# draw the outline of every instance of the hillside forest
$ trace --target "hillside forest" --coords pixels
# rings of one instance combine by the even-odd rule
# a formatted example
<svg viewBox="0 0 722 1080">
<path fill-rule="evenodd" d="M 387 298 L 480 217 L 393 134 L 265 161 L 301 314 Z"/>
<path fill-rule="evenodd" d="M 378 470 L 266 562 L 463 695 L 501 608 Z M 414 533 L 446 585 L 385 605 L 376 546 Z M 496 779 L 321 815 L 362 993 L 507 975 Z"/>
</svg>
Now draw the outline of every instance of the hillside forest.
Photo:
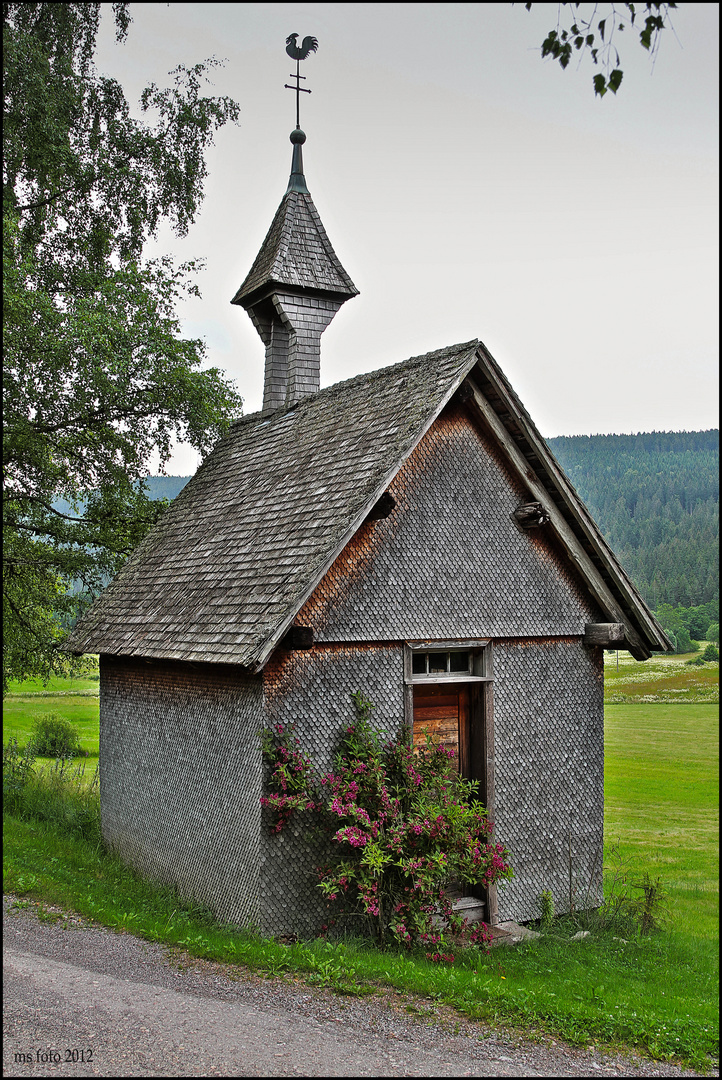
<svg viewBox="0 0 722 1080">
<path fill-rule="evenodd" d="M 656 432 L 627 435 L 561 436 L 546 441 L 628 573 L 666 630 L 673 632 L 680 653 L 688 650 L 691 640 L 712 639 L 719 622 L 719 430 L 691 432 Z M 151 498 L 173 500 L 190 477 L 149 477 Z"/>
<path fill-rule="evenodd" d="M 719 431 L 561 437 L 548 440 L 549 446 L 604 533 L 605 537 L 653 610 L 663 604 L 688 607 L 706 603 L 719 597 L 718 543 L 719 537 Z"/>
</svg>

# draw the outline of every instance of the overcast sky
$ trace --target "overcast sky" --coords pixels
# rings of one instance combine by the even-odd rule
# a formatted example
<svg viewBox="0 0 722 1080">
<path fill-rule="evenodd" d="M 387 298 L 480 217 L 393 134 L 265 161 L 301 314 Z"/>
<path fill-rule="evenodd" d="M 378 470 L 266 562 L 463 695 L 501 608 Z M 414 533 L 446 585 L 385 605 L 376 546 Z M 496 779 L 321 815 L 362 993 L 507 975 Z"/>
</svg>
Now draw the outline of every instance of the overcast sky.
<svg viewBox="0 0 722 1080">
<path fill-rule="evenodd" d="M 288 182 L 296 96 L 283 86 L 295 66 L 285 54 L 285 37 L 315 35 L 320 47 L 300 66 L 312 93 L 301 97 L 306 182 L 334 248 L 361 295 L 345 304 L 321 340 L 321 386 L 478 336 L 494 355 L 544 436 L 700 429 L 718 426 L 718 4 L 682 4 L 673 15 L 675 34 L 665 30 L 654 66 L 630 26 L 617 39 L 625 79 L 617 96 L 594 97 L 590 58 L 565 70 L 540 58 L 539 44 L 557 20 L 557 4 L 430 4 L 130 4 L 134 21 L 125 45 L 117 45 L 106 13 L 99 40 L 98 71 L 117 77 L 134 103 L 149 80 L 165 85 L 170 69 L 214 56 L 227 60 L 208 92 L 233 96 L 241 105 L 240 125 L 225 127 L 209 155 L 205 202 L 196 223 L 184 240 L 164 230 L 154 250 L 206 260 L 198 279 L 203 297 L 182 309 L 185 333 L 207 339 L 210 360 L 236 381 L 249 413 L 262 405 L 264 349 L 245 311 L 229 304 L 255 258 Z M 166 471 L 185 474 L 195 469 L 196 456 L 181 447 Z"/>
</svg>

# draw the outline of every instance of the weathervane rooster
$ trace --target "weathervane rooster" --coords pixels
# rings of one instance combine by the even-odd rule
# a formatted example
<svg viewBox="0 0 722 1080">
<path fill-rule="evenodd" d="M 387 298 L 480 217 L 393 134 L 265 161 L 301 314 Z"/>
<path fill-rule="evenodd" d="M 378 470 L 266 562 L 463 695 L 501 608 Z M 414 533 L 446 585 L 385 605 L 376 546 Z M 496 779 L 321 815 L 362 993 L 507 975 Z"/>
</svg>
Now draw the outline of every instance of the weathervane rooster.
<svg viewBox="0 0 722 1080">
<path fill-rule="evenodd" d="M 296 43 L 299 35 L 293 32 L 286 40 L 286 51 L 289 56 L 296 60 L 296 73 L 289 76 L 297 81 L 295 87 L 285 83 L 285 88 L 296 89 L 296 126 L 300 131 L 300 112 L 299 108 L 300 92 L 311 93 L 310 89 L 300 86 L 301 79 L 305 80 L 305 76 L 300 76 L 300 61 L 306 59 L 311 52 L 317 51 L 318 45 L 317 39 L 312 36 L 306 36 L 299 48 Z"/>
<path fill-rule="evenodd" d="M 312 36 L 306 36 L 303 40 L 302 44 L 299 48 L 296 43 L 299 35 L 293 32 L 286 40 L 286 53 L 293 59 L 298 61 L 306 59 L 310 52 L 317 52 L 318 44 L 317 39 Z"/>
</svg>

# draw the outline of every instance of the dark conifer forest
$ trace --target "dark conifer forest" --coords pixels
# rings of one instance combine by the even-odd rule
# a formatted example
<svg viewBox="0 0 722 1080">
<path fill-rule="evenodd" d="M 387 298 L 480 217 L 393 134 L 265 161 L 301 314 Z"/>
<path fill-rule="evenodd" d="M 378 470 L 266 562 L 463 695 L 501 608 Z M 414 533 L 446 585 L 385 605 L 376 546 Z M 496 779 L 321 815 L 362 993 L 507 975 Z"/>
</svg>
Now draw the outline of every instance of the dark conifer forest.
<svg viewBox="0 0 722 1080">
<path fill-rule="evenodd" d="M 546 440 L 633 581 L 653 610 L 664 604 L 689 608 L 719 599 L 718 543 L 719 539 L 719 430 L 692 432 L 657 432 L 637 434 L 558 437 Z"/>
</svg>

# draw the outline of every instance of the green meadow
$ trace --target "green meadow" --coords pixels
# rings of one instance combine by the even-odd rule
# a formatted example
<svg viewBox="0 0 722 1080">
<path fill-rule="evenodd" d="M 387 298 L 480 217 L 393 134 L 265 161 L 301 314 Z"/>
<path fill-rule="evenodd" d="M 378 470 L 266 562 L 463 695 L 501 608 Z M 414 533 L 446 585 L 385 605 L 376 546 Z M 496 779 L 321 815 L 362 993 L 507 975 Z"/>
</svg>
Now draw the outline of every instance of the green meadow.
<svg viewBox="0 0 722 1080">
<path fill-rule="evenodd" d="M 3 742 L 7 743 L 8 739 L 15 738 L 21 747 L 29 741 L 33 724 L 36 718 L 56 714 L 77 725 L 82 749 L 88 752 L 89 756 L 97 759 L 99 751 L 99 677 L 91 675 L 74 678 L 53 677 L 46 683 L 35 679 L 22 682 L 10 681 L 7 694 L 3 703 Z"/>
<path fill-rule="evenodd" d="M 261 938 L 251 930 L 220 926 L 208 912 L 137 876 L 103 850 L 98 831 L 97 791 L 86 783 L 96 764 L 89 760 L 83 781 L 72 785 L 70 773 L 47 764 L 30 786 L 26 813 L 5 818 L 4 888 L 8 892 L 40 903 L 41 918 L 58 918 L 44 908 L 45 903 L 76 911 L 105 925 L 180 947 L 185 955 L 208 957 L 281 976 L 289 972 L 342 994 L 374 993 L 389 986 L 409 994 L 408 1011 L 432 1013 L 437 1003 L 450 1005 L 466 1016 L 523 1029 L 526 1034 L 552 1034 L 581 1045 L 634 1047 L 654 1058 L 680 1061 L 708 1071 L 718 1052 L 718 665 L 689 666 L 685 657 L 654 658 L 644 666 L 623 653 L 605 655 L 605 892 L 625 873 L 637 882 L 645 872 L 662 882 L 667 895 L 657 913 L 663 930 L 645 936 L 632 924 L 606 926 L 592 914 L 559 918 L 540 938 L 512 949 L 460 950 L 453 964 L 433 964 L 421 954 L 381 952 L 362 940 L 318 941 L 289 945 Z M 98 755 L 98 681 L 50 685 L 14 685 L 5 703 L 4 737 L 27 741 L 34 716 L 48 710 L 78 723 L 83 748 Z M 583 941 L 570 941 L 579 928 L 591 931 Z"/>
<path fill-rule="evenodd" d="M 719 663 L 689 666 L 690 656 L 655 657 L 643 664 L 635 662 L 627 653 L 619 653 L 619 670 L 615 654 L 605 654 L 605 834 L 608 863 L 613 846 L 619 863 L 629 862 L 661 879 L 669 893 L 670 926 L 675 934 L 717 940 L 719 929 Z"/>
</svg>

